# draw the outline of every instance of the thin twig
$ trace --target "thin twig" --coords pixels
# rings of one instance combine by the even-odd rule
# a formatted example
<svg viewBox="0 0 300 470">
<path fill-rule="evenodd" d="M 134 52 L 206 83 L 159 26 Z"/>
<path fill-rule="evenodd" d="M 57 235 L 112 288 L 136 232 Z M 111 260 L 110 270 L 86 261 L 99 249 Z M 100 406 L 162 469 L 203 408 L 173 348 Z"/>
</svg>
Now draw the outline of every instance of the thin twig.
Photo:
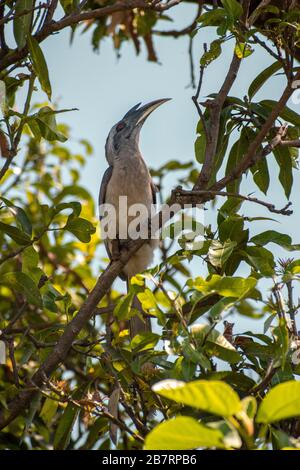
<svg viewBox="0 0 300 470">
<path fill-rule="evenodd" d="M 192 100 L 196 107 L 198 113 L 200 117 L 205 135 L 207 140 L 208 140 L 209 136 L 207 126 L 204 117 L 204 115 L 199 102 L 199 98 L 202 86 L 204 73 L 205 68 L 204 65 L 200 65 L 200 70 L 199 79 L 195 95 L 193 97 L 192 95 Z M 207 44 L 205 43 L 203 45 L 204 51 L 206 54 L 207 50 Z"/>
</svg>

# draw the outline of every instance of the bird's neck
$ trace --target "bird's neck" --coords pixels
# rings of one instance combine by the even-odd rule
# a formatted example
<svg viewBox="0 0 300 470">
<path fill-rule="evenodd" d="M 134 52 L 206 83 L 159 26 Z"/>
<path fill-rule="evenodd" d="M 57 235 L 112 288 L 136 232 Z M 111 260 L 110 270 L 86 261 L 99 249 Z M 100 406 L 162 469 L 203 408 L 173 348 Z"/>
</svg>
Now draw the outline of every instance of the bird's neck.
<svg viewBox="0 0 300 470">
<path fill-rule="evenodd" d="M 111 166 L 120 165 L 127 165 L 144 163 L 144 161 L 140 151 L 139 148 L 135 148 L 127 147 L 129 148 L 124 148 L 116 154 L 114 155 L 112 159 L 110 159 L 112 163 L 108 162 L 113 165 Z"/>
</svg>

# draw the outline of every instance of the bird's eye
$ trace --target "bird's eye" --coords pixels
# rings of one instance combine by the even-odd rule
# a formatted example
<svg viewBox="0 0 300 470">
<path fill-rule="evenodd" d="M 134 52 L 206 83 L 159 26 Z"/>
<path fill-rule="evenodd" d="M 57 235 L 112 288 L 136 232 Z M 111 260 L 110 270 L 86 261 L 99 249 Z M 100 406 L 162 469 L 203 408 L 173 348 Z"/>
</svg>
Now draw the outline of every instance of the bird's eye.
<svg viewBox="0 0 300 470">
<path fill-rule="evenodd" d="M 116 128 L 117 132 L 118 132 L 125 128 L 125 124 L 124 122 L 120 122 L 117 126 Z"/>
</svg>

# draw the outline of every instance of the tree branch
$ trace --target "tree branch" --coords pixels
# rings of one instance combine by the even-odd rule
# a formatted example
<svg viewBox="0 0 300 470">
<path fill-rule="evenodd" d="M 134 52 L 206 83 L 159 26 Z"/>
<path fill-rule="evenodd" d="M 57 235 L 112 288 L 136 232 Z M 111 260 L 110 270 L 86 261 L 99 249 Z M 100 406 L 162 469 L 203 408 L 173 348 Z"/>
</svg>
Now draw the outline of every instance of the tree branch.
<svg viewBox="0 0 300 470">
<path fill-rule="evenodd" d="M 82 12 L 76 12 L 69 15 L 66 15 L 58 21 L 45 22 L 41 30 L 34 35 L 35 39 L 39 42 L 41 42 L 53 33 L 60 31 L 66 27 L 75 25 L 83 21 L 100 18 L 111 15 L 111 14 L 122 11 L 134 10 L 136 7 L 145 10 L 151 10 L 159 12 L 165 11 L 179 4 L 183 0 L 174 0 L 164 3 L 156 1 L 148 2 L 145 0 L 128 0 L 125 2 L 118 2 L 113 5 L 111 5 L 93 10 Z M 1 60 L 0 71 L 4 70 L 4 69 L 25 57 L 28 53 L 28 47 L 26 46 L 20 50 L 16 49 Z"/>
<path fill-rule="evenodd" d="M 210 200 L 216 196 L 231 197 L 240 199 L 246 201 L 255 203 L 263 206 L 267 208 L 270 212 L 279 214 L 284 215 L 291 215 L 294 211 L 287 209 L 291 206 L 291 202 L 281 209 L 276 209 L 274 204 L 263 201 L 251 196 L 247 196 L 235 193 L 223 191 L 203 190 L 193 190 L 189 191 L 183 190 L 180 186 L 174 190 L 176 202 L 182 205 L 189 204 L 198 204 L 200 199 L 203 204 L 203 199 L 207 197 Z"/>
</svg>

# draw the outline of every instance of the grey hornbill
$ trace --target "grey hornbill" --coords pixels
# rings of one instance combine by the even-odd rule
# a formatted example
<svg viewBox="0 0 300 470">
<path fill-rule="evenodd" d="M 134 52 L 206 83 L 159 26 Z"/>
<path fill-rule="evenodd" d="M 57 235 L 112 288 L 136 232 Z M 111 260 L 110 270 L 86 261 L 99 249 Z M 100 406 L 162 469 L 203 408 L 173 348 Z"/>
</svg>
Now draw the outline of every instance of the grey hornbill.
<svg viewBox="0 0 300 470">
<path fill-rule="evenodd" d="M 125 211 L 119 215 L 119 209 L 121 202 L 120 198 L 126 196 L 128 209 L 135 204 L 142 204 L 147 210 L 150 218 L 151 205 L 156 203 L 156 188 L 151 178 L 148 167 L 142 157 L 139 147 L 139 141 L 140 131 L 147 117 L 158 107 L 170 99 L 159 99 L 142 106 L 138 104 L 129 110 L 119 122 L 113 126 L 108 135 L 105 147 L 105 154 L 109 167 L 105 172 L 101 184 L 99 197 L 100 219 L 103 233 L 105 219 L 105 247 L 110 259 L 117 259 L 121 250 L 130 239 L 128 231 L 128 226 L 134 217 L 130 215 Z M 147 268 L 153 259 L 153 253 L 158 243 L 157 239 L 151 239 L 149 233 L 147 241 L 130 259 L 124 267 L 120 277 L 129 283 L 131 277 Z M 130 319 L 130 334 L 132 338 L 140 332 L 152 330 L 149 318 L 142 318 L 135 316 Z M 115 210 L 115 219 L 103 216 L 104 204 L 110 204 Z M 133 306 L 141 311 L 138 299 L 134 297 Z M 109 224 L 114 224 L 115 228 L 108 234 L 111 228 Z"/>
</svg>

